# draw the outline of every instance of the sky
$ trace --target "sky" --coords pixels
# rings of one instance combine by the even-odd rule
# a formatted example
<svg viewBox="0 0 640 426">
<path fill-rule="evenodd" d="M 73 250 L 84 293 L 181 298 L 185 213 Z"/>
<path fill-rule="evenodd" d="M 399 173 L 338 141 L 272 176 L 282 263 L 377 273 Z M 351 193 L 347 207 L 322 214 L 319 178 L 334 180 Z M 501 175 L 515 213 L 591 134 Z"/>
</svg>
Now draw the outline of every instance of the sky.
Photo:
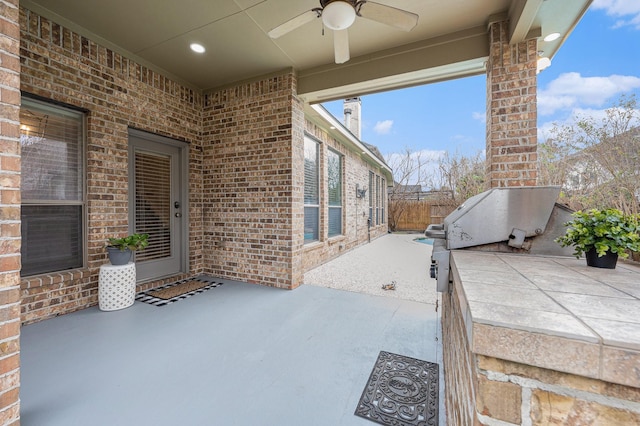
<svg viewBox="0 0 640 426">
<path fill-rule="evenodd" d="M 561 124 L 569 122 L 576 116 L 603 116 L 605 109 L 613 106 L 620 100 L 620 96 L 634 94 L 640 104 L 640 0 L 594 0 L 588 11 L 553 58 L 551 66 L 538 74 L 538 116 L 539 142 L 543 140 L 554 123 Z M 378 147 L 386 159 L 395 153 L 403 153 L 408 149 L 414 153 L 421 152 L 424 158 L 436 159 L 445 152 L 470 156 L 480 153 L 484 156 L 485 144 L 486 75 L 480 75 L 456 80 L 370 95 L 361 96 L 362 108 L 362 140 Z M 343 114 L 342 100 L 323 104 L 333 115 L 342 120 Z"/>
</svg>

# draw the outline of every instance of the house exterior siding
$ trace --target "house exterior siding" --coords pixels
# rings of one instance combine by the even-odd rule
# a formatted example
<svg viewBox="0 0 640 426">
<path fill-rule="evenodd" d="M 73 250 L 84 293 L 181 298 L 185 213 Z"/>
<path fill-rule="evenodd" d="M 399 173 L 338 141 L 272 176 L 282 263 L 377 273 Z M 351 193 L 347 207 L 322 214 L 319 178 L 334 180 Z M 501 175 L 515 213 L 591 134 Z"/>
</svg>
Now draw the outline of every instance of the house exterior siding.
<svg viewBox="0 0 640 426">
<path fill-rule="evenodd" d="M 295 222 L 301 218 L 302 185 L 296 177 L 301 171 L 293 164 L 301 156 L 303 140 L 301 125 L 303 115 L 301 102 L 295 96 L 295 74 L 287 73 L 279 76 L 222 90 L 205 95 L 203 137 L 204 162 L 203 167 L 203 188 L 204 192 L 203 219 L 204 238 L 203 251 L 205 272 L 222 277 L 290 289 L 301 285 L 302 273 L 299 266 L 292 263 L 301 234 Z"/>
<path fill-rule="evenodd" d="M 190 222 L 189 237 L 190 269 L 192 274 L 202 271 L 202 149 L 201 145 L 202 95 L 166 77 L 26 9 L 20 8 L 20 54 L 21 68 L 20 79 L 22 93 L 85 111 L 87 117 L 86 142 L 86 235 L 87 262 L 85 268 L 55 273 L 32 276 L 22 280 L 22 321 L 27 323 L 89 307 L 97 303 L 97 287 L 99 266 L 107 262 L 105 246 L 107 237 L 126 234 L 128 230 L 128 128 L 135 128 L 189 143 L 189 210 Z M 139 289 L 159 285 L 149 282 Z"/>
<path fill-rule="evenodd" d="M 137 290 L 141 291 L 201 273 L 293 290 L 301 284 L 306 270 L 368 240 L 364 201 L 355 199 L 355 183 L 366 185 L 368 172 L 382 173 L 380 167 L 363 159 L 322 130 L 322 124 L 306 121 L 303 103 L 296 96 L 296 76 L 293 71 L 203 94 L 92 41 L 25 8 L 20 8 L 20 81 L 22 94 L 84 111 L 86 115 L 86 240 L 87 262 L 84 268 L 21 278 L 21 321 L 28 323 L 96 305 L 99 267 L 107 262 L 106 237 L 127 234 L 129 225 L 128 136 L 131 128 L 174 139 L 188 144 L 188 268 L 188 272 L 156 281 L 139 283 Z M 344 155 L 344 235 L 327 239 L 326 200 L 323 205 L 321 241 L 311 245 L 304 245 L 304 132 L 322 141 L 322 167 L 326 169 L 326 150 L 329 146 Z M 385 223 L 371 228 L 371 239 L 388 231 Z"/>
<path fill-rule="evenodd" d="M 319 143 L 320 149 L 320 189 L 321 193 L 320 216 L 320 240 L 305 245 L 302 250 L 304 255 L 302 257 L 304 264 L 303 269 L 307 271 L 354 248 L 367 242 L 369 238 L 374 239 L 388 232 L 387 221 L 376 226 L 375 221 L 371 225 L 371 229 L 368 228 L 368 196 L 361 198 L 355 198 L 357 184 L 360 188 L 367 187 L 369 192 L 375 188 L 368 188 L 370 171 L 377 176 L 383 176 L 382 170 L 362 160 L 360 153 L 349 150 L 338 140 L 330 136 L 328 132 L 307 118 L 304 131 Z M 330 148 L 343 155 L 343 235 L 328 238 L 328 220 L 327 153 Z M 387 196 L 386 189 L 380 191 L 386 205 Z"/>
<path fill-rule="evenodd" d="M 0 425 L 19 425 L 19 372 L 20 301 L 20 167 L 19 120 L 20 92 L 20 70 L 19 51 L 20 45 L 18 0 L 5 0 L 0 3 L 0 74 L 2 83 L 0 89 L 0 108 L 2 112 L 0 116 L 0 345 Z"/>
<path fill-rule="evenodd" d="M 19 6 L 18 0 L 1 0 L 0 67 L 2 71 L 0 135 L 0 314 L 1 333 L 0 342 L 0 424 L 19 424 L 19 345 L 20 325 L 75 311 L 97 304 L 98 268 L 107 262 L 106 237 L 128 233 L 128 131 L 133 128 L 188 143 L 188 272 L 156 281 L 138 284 L 138 291 L 202 273 L 289 289 L 301 285 L 305 271 L 387 232 L 387 220 L 368 224 L 372 181 L 390 180 L 383 168 L 318 123 L 306 117 L 303 103 L 297 97 L 297 79 L 294 71 L 204 94 L 99 44 L 59 24 Z M 87 117 L 86 150 L 86 265 L 79 269 L 20 278 L 20 177 L 19 110 L 21 93 L 84 111 Z M 508 22 L 492 23 L 490 30 L 491 55 L 487 70 L 487 155 L 491 186 L 536 185 L 536 108 L 535 43 L 531 40 L 511 47 L 506 40 Z M 304 245 L 304 134 L 319 141 L 321 178 L 320 231 L 319 241 Z M 328 238 L 326 159 L 329 148 L 343 155 L 343 235 Z M 480 393 L 485 385 L 471 374 L 468 394 Z M 386 207 L 386 189 L 380 188 L 375 198 Z M 356 198 L 356 185 L 369 191 L 366 197 Z M 462 410 L 473 416 L 468 406 Z"/>
</svg>

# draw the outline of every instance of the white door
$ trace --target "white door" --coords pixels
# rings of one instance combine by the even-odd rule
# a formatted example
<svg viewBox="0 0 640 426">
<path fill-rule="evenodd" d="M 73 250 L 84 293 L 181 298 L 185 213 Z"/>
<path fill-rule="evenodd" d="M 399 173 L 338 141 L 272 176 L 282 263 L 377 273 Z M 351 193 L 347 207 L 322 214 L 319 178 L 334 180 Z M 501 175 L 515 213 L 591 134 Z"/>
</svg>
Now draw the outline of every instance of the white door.
<svg viewBox="0 0 640 426">
<path fill-rule="evenodd" d="M 186 272 L 186 211 L 186 186 L 184 158 L 187 151 L 186 144 L 143 132 L 129 130 L 129 224 L 130 232 L 149 234 L 149 245 L 146 249 L 135 253 L 136 270 L 138 282 Z"/>
</svg>

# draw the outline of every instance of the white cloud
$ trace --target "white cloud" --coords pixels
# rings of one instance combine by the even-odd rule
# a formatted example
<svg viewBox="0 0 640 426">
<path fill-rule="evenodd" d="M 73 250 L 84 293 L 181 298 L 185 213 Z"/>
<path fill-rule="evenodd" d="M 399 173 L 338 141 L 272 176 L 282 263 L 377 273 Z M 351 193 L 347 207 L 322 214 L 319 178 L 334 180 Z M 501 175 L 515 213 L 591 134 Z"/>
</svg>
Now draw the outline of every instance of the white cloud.
<svg viewBox="0 0 640 426">
<path fill-rule="evenodd" d="M 559 121 L 548 121 L 538 126 L 538 142 L 541 143 L 545 141 L 552 133 L 552 128 L 559 128 L 565 126 L 570 126 L 575 125 L 578 121 L 587 120 L 591 120 L 596 123 L 604 123 L 608 116 L 607 111 L 612 108 L 603 109 L 575 108 L 567 118 Z M 632 126 L 640 125 L 640 120 L 633 120 L 631 123 Z M 640 117 L 640 110 L 635 110 L 635 117 Z"/>
<path fill-rule="evenodd" d="M 484 112 L 474 112 L 472 113 L 472 117 L 475 121 L 476 120 L 483 122 L 483 123 L 486 122 L 486 111 L 482 111 Z"/>
<path fill-rule="evenodd" d="M 383 121 L 378 121 L 375 125 L 374 127 L 374 131 L 378 134 L 389 134 L 393 125 L 393 120 L 385 120 Z"/>
<path fill-rule="evenodd" d="M 621 18 L 615 22 L 614 28 L 630 26 L 640 31 L 640 2 L 637 0 L 594 0 L 594 1 L 591 7 L 594 9 L 604 10 L 607 15 L 617 18 Z"/>
<path fill-rule="evenodd" d="M 538 93 L 538 114 L 543 115 L 549 115 L 563 109 L 576 108 L 582 106 L 601 106 L 613 97 L 640 87 L 640 77 L 631 76 L 613 75 L 606 77 L 583 77 L 578 72 L 563 73 Z"/>
</svg>

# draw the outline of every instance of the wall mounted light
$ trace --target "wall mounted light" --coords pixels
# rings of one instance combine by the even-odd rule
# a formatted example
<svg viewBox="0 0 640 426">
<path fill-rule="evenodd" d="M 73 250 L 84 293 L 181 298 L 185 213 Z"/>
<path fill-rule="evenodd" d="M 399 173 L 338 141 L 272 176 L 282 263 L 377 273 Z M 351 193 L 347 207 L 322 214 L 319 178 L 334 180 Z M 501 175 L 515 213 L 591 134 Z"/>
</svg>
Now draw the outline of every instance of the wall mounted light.
<svg viewBox="0 0 640 426">
<path fill-rule="evenodd" d="M 367 188 L 365 187 L 361 189 L 360 190 L 359 184 L 356 184 L 356 198 L 363 198 L 366 196 Z"/>
<path fill-rule="evenodd" d="M 537 74 L 547 68 L 551 65 L 551 60 L 547 57 L 539 57 L 537 61 L 537 68 L 536 72 Z"/>
</svg>

